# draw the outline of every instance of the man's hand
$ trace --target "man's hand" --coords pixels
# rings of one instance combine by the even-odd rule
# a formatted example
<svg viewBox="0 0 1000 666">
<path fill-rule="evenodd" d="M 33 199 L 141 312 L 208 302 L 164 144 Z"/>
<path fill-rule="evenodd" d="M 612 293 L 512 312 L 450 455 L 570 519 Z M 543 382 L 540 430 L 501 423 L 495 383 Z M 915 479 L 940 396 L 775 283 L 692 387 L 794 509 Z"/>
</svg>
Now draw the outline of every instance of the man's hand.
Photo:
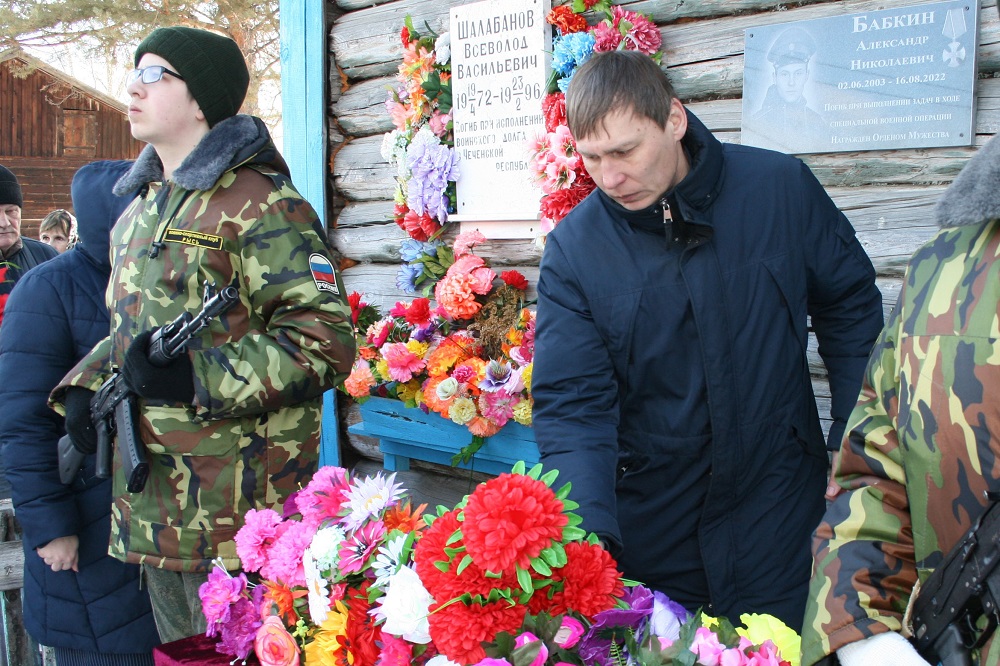
<svg viewBox="0 0 1000 666">
<path fill-rule="evenodd" d="M 832 454 L 830 472 L 828 479 L 828 484 L 825 495 L 826 501 L 832 501 L 843 492 L 843 488 L 835 481 L 835 473 L 839 462 L 840 452 L 838 451 Z"/>
<path fill-rule="evenodd" d="M 188 355 L 183 353 L 164 367 L 153 366 L 150 362 L 148 356 L 149 341 L 156 329 L 138 334 L 126 352 L 122 369 L 123 379 L 131 391 L 143 398 L 191 404 L 194 400 L 193 365 Z"/>
<path fill-rule="evenodd" d="M 44 546 L 36 549 L 37 553 L 50 568 L 55 572 L 67 570 L 78 572 L 78 549 L 79 541 L 76 535 L 55 538 Z"/>
<path fill-rule="evenodd" d="M 95 392 L 87 389 L 73 386 L 66 390 L 64 399 L 65 417 L 65 429 L 76 449 L 85 454 L 91 454 L 95 452 L 97 447 L 97 432 L 91 419 L 90 404 Z"/>
</svg>

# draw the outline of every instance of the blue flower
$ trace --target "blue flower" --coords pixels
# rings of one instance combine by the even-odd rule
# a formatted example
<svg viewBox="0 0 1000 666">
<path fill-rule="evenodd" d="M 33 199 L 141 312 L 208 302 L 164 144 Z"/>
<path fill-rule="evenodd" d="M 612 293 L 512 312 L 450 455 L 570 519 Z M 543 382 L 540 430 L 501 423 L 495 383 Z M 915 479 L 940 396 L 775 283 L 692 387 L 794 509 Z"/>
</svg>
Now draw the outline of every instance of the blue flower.
<svg viewBox="0 0 1000 666">
<path fill-rule="evenodd" d="M 576 68 L 588 60 L 592 55 L 595 42 L 594 36 L 588 32 L 580 32 L 566 35 L 556 39 L 553 47 L 552 66 L 555 71 L 565 77 L 571 77 Z"/>
<path fill-rule="evenodd" d="M 398 270 L 396 280 L 396 287 L 409 293 L 415 293 L 417 290 L 415 284 L 415 280 L 422 272 L 422 265 L 403 264 Z"/>
<path fill-rule="evenodd" d="M 423 254 L 425 253 L 424 244 L 417 240 L 411 238 L 403 241 L 400 247 L 400 256 L 403 261 L 407 263 L 412 262 Z"/>
</svg>

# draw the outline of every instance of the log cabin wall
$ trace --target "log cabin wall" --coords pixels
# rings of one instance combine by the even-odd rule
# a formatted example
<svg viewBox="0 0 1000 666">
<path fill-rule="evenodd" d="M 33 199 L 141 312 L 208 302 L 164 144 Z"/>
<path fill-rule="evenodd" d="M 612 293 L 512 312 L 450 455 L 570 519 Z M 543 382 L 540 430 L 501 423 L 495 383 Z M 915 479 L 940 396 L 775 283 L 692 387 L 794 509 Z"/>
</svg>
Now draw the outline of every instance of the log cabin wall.
<svg viewBox="0 0 1000 666">
<path fill-rule="evenodd" d="M 401 59 L 399 32 L 408 13 L 419 31 L 425 22 L 437 33 L 447 32 L 450 7 L 469 3 L 458 0 L 335 0 L 326 6 L 334 21 L 329 35 L 330 95 L 330 175 L 334 206 L 332 240 L 345 259 L 343 277 L 348 290 L 363 292 L 369 301 L 388 309 L 398 299 L 413 297 L 395 288 L 399 243 L 407 236 L 392 221 L 393 172 L 380 156 L 381 135 L 393 128 L 383 105 Z M 969 157 L 997 131 L 1000 123 L 1000 26 L 996 0 L 982 0 L 980 11 L 975 145 L 971 147 L 897 150 L 801 155 L 854 226 L 877 271 L 886 316 L 895 303 L 907 258 L 935 234 L 932 206 Z M 773 0 L 628 0 L 614 3 L 650 16 L 661 29 L 664 56 L 662 62 L 683 102 L 724 142 L 740 142 L 745 29 L 750 27 L 916 5 L 918 0 L 802 0 L 796 3 Z M 476 250 L 496 266 L 514 267 L 525 273 L 534 288 L 541 251 L 531 240 L 493 240 Z M 829 390 L 813 338 L 810 359 L 821 416 L 829 414 Z"/>
<path fill-rule="evenodd" d="M 96 91 L 76 80 L 31 57 L 13 57 L 4 59 L 0 56 L 0 134 L 0 163 L 12 170 L 21 184 L 24 197 L 22 235 L 37 237 L 38 224 L 52 209 L 63 208 L 72 211 L 70 188 L 73 174 L 82 165 L 100 159 L 131 159 L 137 156 L 143 145 L 132 137 L 127 117 L 126 105 Z M 26 77 L 18 75 L 26 68 L 32 68 Z"/>
</svg>

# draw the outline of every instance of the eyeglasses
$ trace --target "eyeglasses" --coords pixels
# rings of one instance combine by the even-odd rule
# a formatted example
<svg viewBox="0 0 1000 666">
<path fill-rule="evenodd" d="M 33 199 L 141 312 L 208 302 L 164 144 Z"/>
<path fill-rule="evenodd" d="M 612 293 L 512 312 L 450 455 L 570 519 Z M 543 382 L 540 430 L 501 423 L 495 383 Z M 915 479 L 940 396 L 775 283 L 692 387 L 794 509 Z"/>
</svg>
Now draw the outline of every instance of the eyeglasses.
<svg viewBox="0 0 1000 666">
<path fill-rule="evenodd" d="M 135 69 L 129 72 L 126 78 L 127 85 L 130 85 L 137 80 L 141 80 L 143 84 L 151 84 L 160 81 L 164 74 L 169 74 L 180 80 L 185 80 L 181 75 L 165 67 L 156 65 Z"/>
</svg>

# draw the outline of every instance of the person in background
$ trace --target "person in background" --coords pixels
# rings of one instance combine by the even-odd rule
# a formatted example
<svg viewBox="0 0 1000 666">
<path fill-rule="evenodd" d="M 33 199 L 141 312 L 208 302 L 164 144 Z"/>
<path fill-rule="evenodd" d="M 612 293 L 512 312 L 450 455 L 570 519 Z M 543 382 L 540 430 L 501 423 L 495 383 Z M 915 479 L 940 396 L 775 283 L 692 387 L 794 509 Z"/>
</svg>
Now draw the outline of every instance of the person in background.
<svg viewBox="0 0 1000 666">
<path fill-rule="evenodd" d="M 22 237 L 20 229 L 23 204 L 23 196 L 19 181 L 9 169 L 0 164 L 0 324 L 2 324 L 5 303 L 18 279 L 28 270 L 47 260 L 57 256 L 58 251 L 36 240 Z"/>
<path fill-rule="evenodd" d="M 42 221 L 39 228 L 39 241 L 53 247 L 60 253 L 64 252 L 76 243 L 76 220 L 69 212 L 63 209 L 58 209 L 49 213 Z"/>
<path fill-rule="evenodd" d="M 1000 359 L 997 354 L 997 319 L 1000 308 L 1000 192 L 995 188 L 1000 171 L 1000 142 L 994 137 L 972 158 L 938 202 L 935 212 L 941 232 L 913 255 L 908 264 L 898 302 L 871 355 L 860 395 L 850 419 L 835 478 L 846 491 L 829 507 L 814 538 L 814 569 L 802 635 L 803 664 L 834 663 L 834 654 L 843 666 L 927 666 L 904 637 L 913 633 L 904 618 L 918 588 L 986 510 L 987 492 L 1000 493 Z M 1000 642 L 994 635 L 981 650 L 977 663 L 983 666 L 1000 664 Z"/>
<path fill-rule="evenodd" d="M 143 666 L 153 664 L 152 650 L 159 642 L 147 592 L 140 583 L 138 565 L 122 563 L 106 554 L 110 531 L 111 479 L 95 478 L 94 456 L 89 456 L 71 486 L 61 484 L 57 467 L 57 442 L 64 432 L 63 419 L 46 405 L 49 391 L 109 331 L 109 313 L 102 299 L 110 274 L 109 250 L 110 228 L 133 198 L 112 195 L 113 184 L 132 164 L 128 161 L 95 162 L 79 169 L 72 180 L 73 207 L 81 213 L 79 224 L 82 241 L 74 249 L 36 268 L 22 278 L 8 300 L 5 323 L 0 330 L 0 399 L 6 410 L 0 425 L 0 445 L 22 535 L 24 554 L 24 624 L 37 643 L 54 647 L 58 666 Z"/>
<path fill-rule="evenodd" d="M 810 537 L 822 515 L 829 462 L 812 388 L 807 350 L 810 317 L 831 382 L 833 422 L 827 443 L 837 446 L 858 391 L 865 362 L 882 325 L 881 295 L 875 284 L 875 272 L 849 223 L 802 161 L 779 153 L 720 142 L 679 100 L 662 69 L 638 50 L 597 53 L 576 71 L 566 96 L 569 125 L 586 167 L 598 187 L 547 236 L 538 286 L 533 425 L 543 464 L 570 482 L 584 527 L 608 543 L 626 577 L 639 580 L 688 608 L 736 619 L 742 613 L 771 613 L 796 630 L 801 624 L 810 572 Z"/>
<path fill-rule="evenodd" d="M 356 353 L 350 310 L 317 214 L 292 185 L 287 167 L 259 118 L 238 114 L 250 81 L 245 59 L 232 38 L 187 26 L 154 29 L 137 47 L 127 87 L 132 135 L 147 145 L 132 168 L 116 183 L 115 193 L 141 190 L 141 199 L 122 216 L 112 235 L 112 276 L 106 299 L 112 311 L 112 331 L 64 379 L 49 398 L 66 413 L 66 429 L 82 452 L 93 451 L 97 438 L 88 412 L 92 395 L 115 370 L 139 399 L 139 425 L 149 461 L 149 477 L 142 492 L 128 492 L 121 464 L 116 457 L 110 553 L 121 560 L 142 564 L 160 636 L 167 643 L 206 631 L 198 590 L 216 561 L 232 571 L 239 568 L 234 539 L 249 509 L 276 508 L 279 512 L 286 497 L 309 481 L 317 467 L 323 393 L 348 377 Z M 180 355 L 164 368 L 148 362 L 149 341 L 156 331 L 186 313 L 200 312 L 205 294 L 227 287 L 237 289 L 239 301 L 196 335 Z"/>
</svg>

